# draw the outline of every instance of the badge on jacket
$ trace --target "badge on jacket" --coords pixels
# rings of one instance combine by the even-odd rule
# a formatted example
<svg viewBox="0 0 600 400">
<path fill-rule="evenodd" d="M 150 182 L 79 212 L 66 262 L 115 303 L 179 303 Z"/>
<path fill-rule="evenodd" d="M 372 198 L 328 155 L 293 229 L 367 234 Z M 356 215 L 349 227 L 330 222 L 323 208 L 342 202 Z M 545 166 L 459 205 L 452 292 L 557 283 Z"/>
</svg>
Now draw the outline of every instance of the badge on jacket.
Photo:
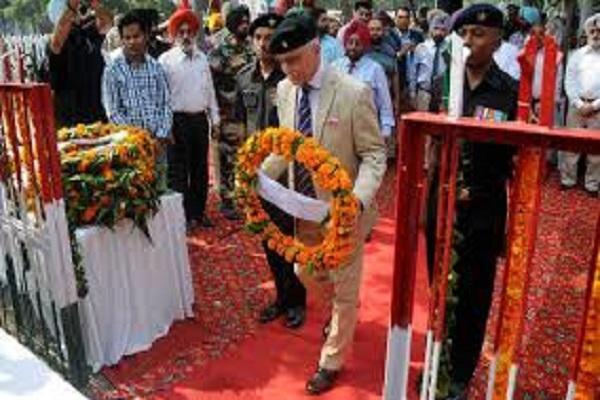
<svg viewBox="0 0 600 400">
<path fill-rule="evenodd" d="M 249 90 L 245 90 L 247 91 L 243 91 L 243 102 L 245 107 L 249 109 L 253 108 L 257 108 L 259 103 L 258 98 L 258 93 L 255 91 Z"/>
<path fill-rule="evenodd" d="M 481 106 L 477 106 L 475 109 L 474 117 L 479 120 L 482 120 L 500 122 L 507 121 L 508 115 L 504 112 L 490 108 Z"/>
</svg>

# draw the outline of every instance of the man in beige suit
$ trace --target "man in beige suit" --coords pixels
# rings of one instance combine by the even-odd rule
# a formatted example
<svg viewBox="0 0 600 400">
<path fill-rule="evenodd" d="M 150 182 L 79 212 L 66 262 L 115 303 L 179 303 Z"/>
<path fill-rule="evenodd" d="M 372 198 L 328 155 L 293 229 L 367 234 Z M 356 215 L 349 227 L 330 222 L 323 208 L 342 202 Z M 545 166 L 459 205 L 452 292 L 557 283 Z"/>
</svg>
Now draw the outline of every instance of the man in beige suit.
<svg viewBox="0 0 600 400">
<path fill-rule="evenodd" d="M 331 320 L 316 372 L 308 381 L 306 389 L 309 394 L 317 395 L 331 388 L 343 364 L 345 356 L 352 341 L 357 319 L 359 291 L 362 272 L 364 240 L 375 220 L 374 198 L 383 177 L 386 167 L 385 147 L 379 131 L 377 113 L 373 105 L 371 89 L 347 75 L 321 64 L 320 49 L 314 20 L 303 14 L 288 16 L 278 27 L 270 44 L 270 50 L 276 56 L 287 78 L 279 84 L 277 96 L 278 112 L 281 126 L 293 128 L 308 136 L 314 136 L 318 143 L 339 159 L 349 173 L 354 183 L 354 193 L 360 203 L 361 214 L 357 222 L 356 235 L 356 250 L 345 266 L 324 276 L 308 276 L 300 271 L 301 278 L 311 287 L 326 281 L 333 284 L 333 294 L 331 298 Z M 296 192 L 327 201 L 331 195 L 315 187 L 306 170 L 294 164 L 291 184 Z M 298 238 L 308 245 L 322 241 L 322 229 L 320 224 L 296 219 L 295 231 Z M 263 163 L 263 170 L 272 178 L 278 178 L 290 165 L 280 157 L 272 156 Z"/>
</svg>

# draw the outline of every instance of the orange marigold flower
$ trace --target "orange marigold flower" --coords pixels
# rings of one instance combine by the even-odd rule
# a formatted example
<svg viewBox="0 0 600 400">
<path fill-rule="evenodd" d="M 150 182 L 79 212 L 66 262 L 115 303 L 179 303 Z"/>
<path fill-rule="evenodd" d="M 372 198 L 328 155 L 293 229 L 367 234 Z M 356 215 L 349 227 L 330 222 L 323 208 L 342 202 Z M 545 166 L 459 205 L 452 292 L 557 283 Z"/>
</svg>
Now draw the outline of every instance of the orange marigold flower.
<svg viewBox="0 0 600 400">
<path fill-rule="evenodd" d="M 82 216 L 82 221 L 86 223 L 91 222 L 94 217 L 95 217 L 98 210 L 98 206 L 93 205 L 93 206 L 88 207 L 84 212 Z"/>
<path fill-rule="evenodd" d="M 320 147 L 314 138 L 305 138 L 301 133 L 285 128 L 269 128 L 250 137 L 239 149 L 235 182 L 237 187 L 236 193 L 241 208 L 246 216 L 247 222 L 268 223 L 262 234 L 262 238 L 267 241 L 267 246 L 280 254 L 289 262 L 297 262 L 305 266 L 309 264 L 316 270 L 338 268 L 353 250 L 354 244 L 349 238 L 353 230 L 357 212 L 356 200 L 350 190 L 352 186 L 349 176 L 337 158 L 331 156 L 328 151 Z M 304 165 L 313 172 L 316 183 L 327 191 L 334 191 L 331 201 L 331 227 L 320 245 L 309 247 L 291 237 L 283 235 L 275 225 L 270 222 L 269 217 L 264 211 L 255 191 L 255 181 L 257 172 L 263 160 L 271 153 L 282 155 L 289 160 L 294 160 Z M 340 188 L 346 191 L 340 192 Z"/>
</svg>

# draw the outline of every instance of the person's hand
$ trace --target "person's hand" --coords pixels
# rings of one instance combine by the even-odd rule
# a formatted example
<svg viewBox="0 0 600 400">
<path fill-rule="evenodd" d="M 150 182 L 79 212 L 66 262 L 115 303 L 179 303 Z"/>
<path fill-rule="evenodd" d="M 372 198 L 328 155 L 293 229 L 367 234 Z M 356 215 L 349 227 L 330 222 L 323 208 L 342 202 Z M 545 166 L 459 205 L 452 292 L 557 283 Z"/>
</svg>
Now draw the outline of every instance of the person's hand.
<svg viewBox="0 0 600 400">
<path fill-rule="evenodd" d="M 410 43 L 406 43 L 401 46 L 401 48 L 397 54 L 397 57 L 400 58 L 415 49 L 415 45 L 411 42 Z"/>
<path fill-rule="evenodd" d="M 540 123 L 540 119 L 539 118 L 535 113 L 536 112 L 531 112 L 530 117 L 530 123 L 533 124 L 538 124 Z"/>
<path fill-rule="evenodd" d="M 218 124 L 213 124 L 211 128 L 211 138 L 216 141 L 217 139 L 218 141 L 221 135 L 221 126 Z"/>
<path fill-rule="evenodd" d="M 458 194 L 458 196 L 457 200 L 461 202 L 466 202 L 470 200 L 470 194 L 469 190 L 465 188 L 461 188 Z"/>
</svg>

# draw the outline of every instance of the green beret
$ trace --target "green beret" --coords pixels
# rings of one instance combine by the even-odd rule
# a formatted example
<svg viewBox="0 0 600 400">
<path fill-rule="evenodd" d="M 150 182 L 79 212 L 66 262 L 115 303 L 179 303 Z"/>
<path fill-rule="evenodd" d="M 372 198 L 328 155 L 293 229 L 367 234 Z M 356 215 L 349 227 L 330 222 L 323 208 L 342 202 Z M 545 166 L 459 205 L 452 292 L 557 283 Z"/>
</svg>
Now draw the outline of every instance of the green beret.
<svg viewBox="0 0 600 400">
<path fill-rule="evenodd" d="M 269 50 L 272 54 L 283 54 L 292 51 L 301 47 L 308 43 L 317 37 L 317 28 L 314 19 L 306 14 L 296 14 L 285 17 L 278 26 L 274 33 L 270 43 Z"/>
<path fill-rule="evenodd" d="M 250 35 L 253 35 L 257 28 L 267 28 L 274 29 L 280 24 L 283 19 L 281 16 L 275 13 L 268 13 L 260 16 L 255 19 L 250 25 L 249 30 Z"/>
<path fill-rule="evenodd" d="M 459 29 L 465 25 L 475 25 L 488 27 L 502 29 L 504 25 L 504 16 L 501 10 L 490 4 L 480 3 L 482 4 L 474 4 L 462 10 L 455 18 L 452 28 L 454 31 Z"/>
</svg>

